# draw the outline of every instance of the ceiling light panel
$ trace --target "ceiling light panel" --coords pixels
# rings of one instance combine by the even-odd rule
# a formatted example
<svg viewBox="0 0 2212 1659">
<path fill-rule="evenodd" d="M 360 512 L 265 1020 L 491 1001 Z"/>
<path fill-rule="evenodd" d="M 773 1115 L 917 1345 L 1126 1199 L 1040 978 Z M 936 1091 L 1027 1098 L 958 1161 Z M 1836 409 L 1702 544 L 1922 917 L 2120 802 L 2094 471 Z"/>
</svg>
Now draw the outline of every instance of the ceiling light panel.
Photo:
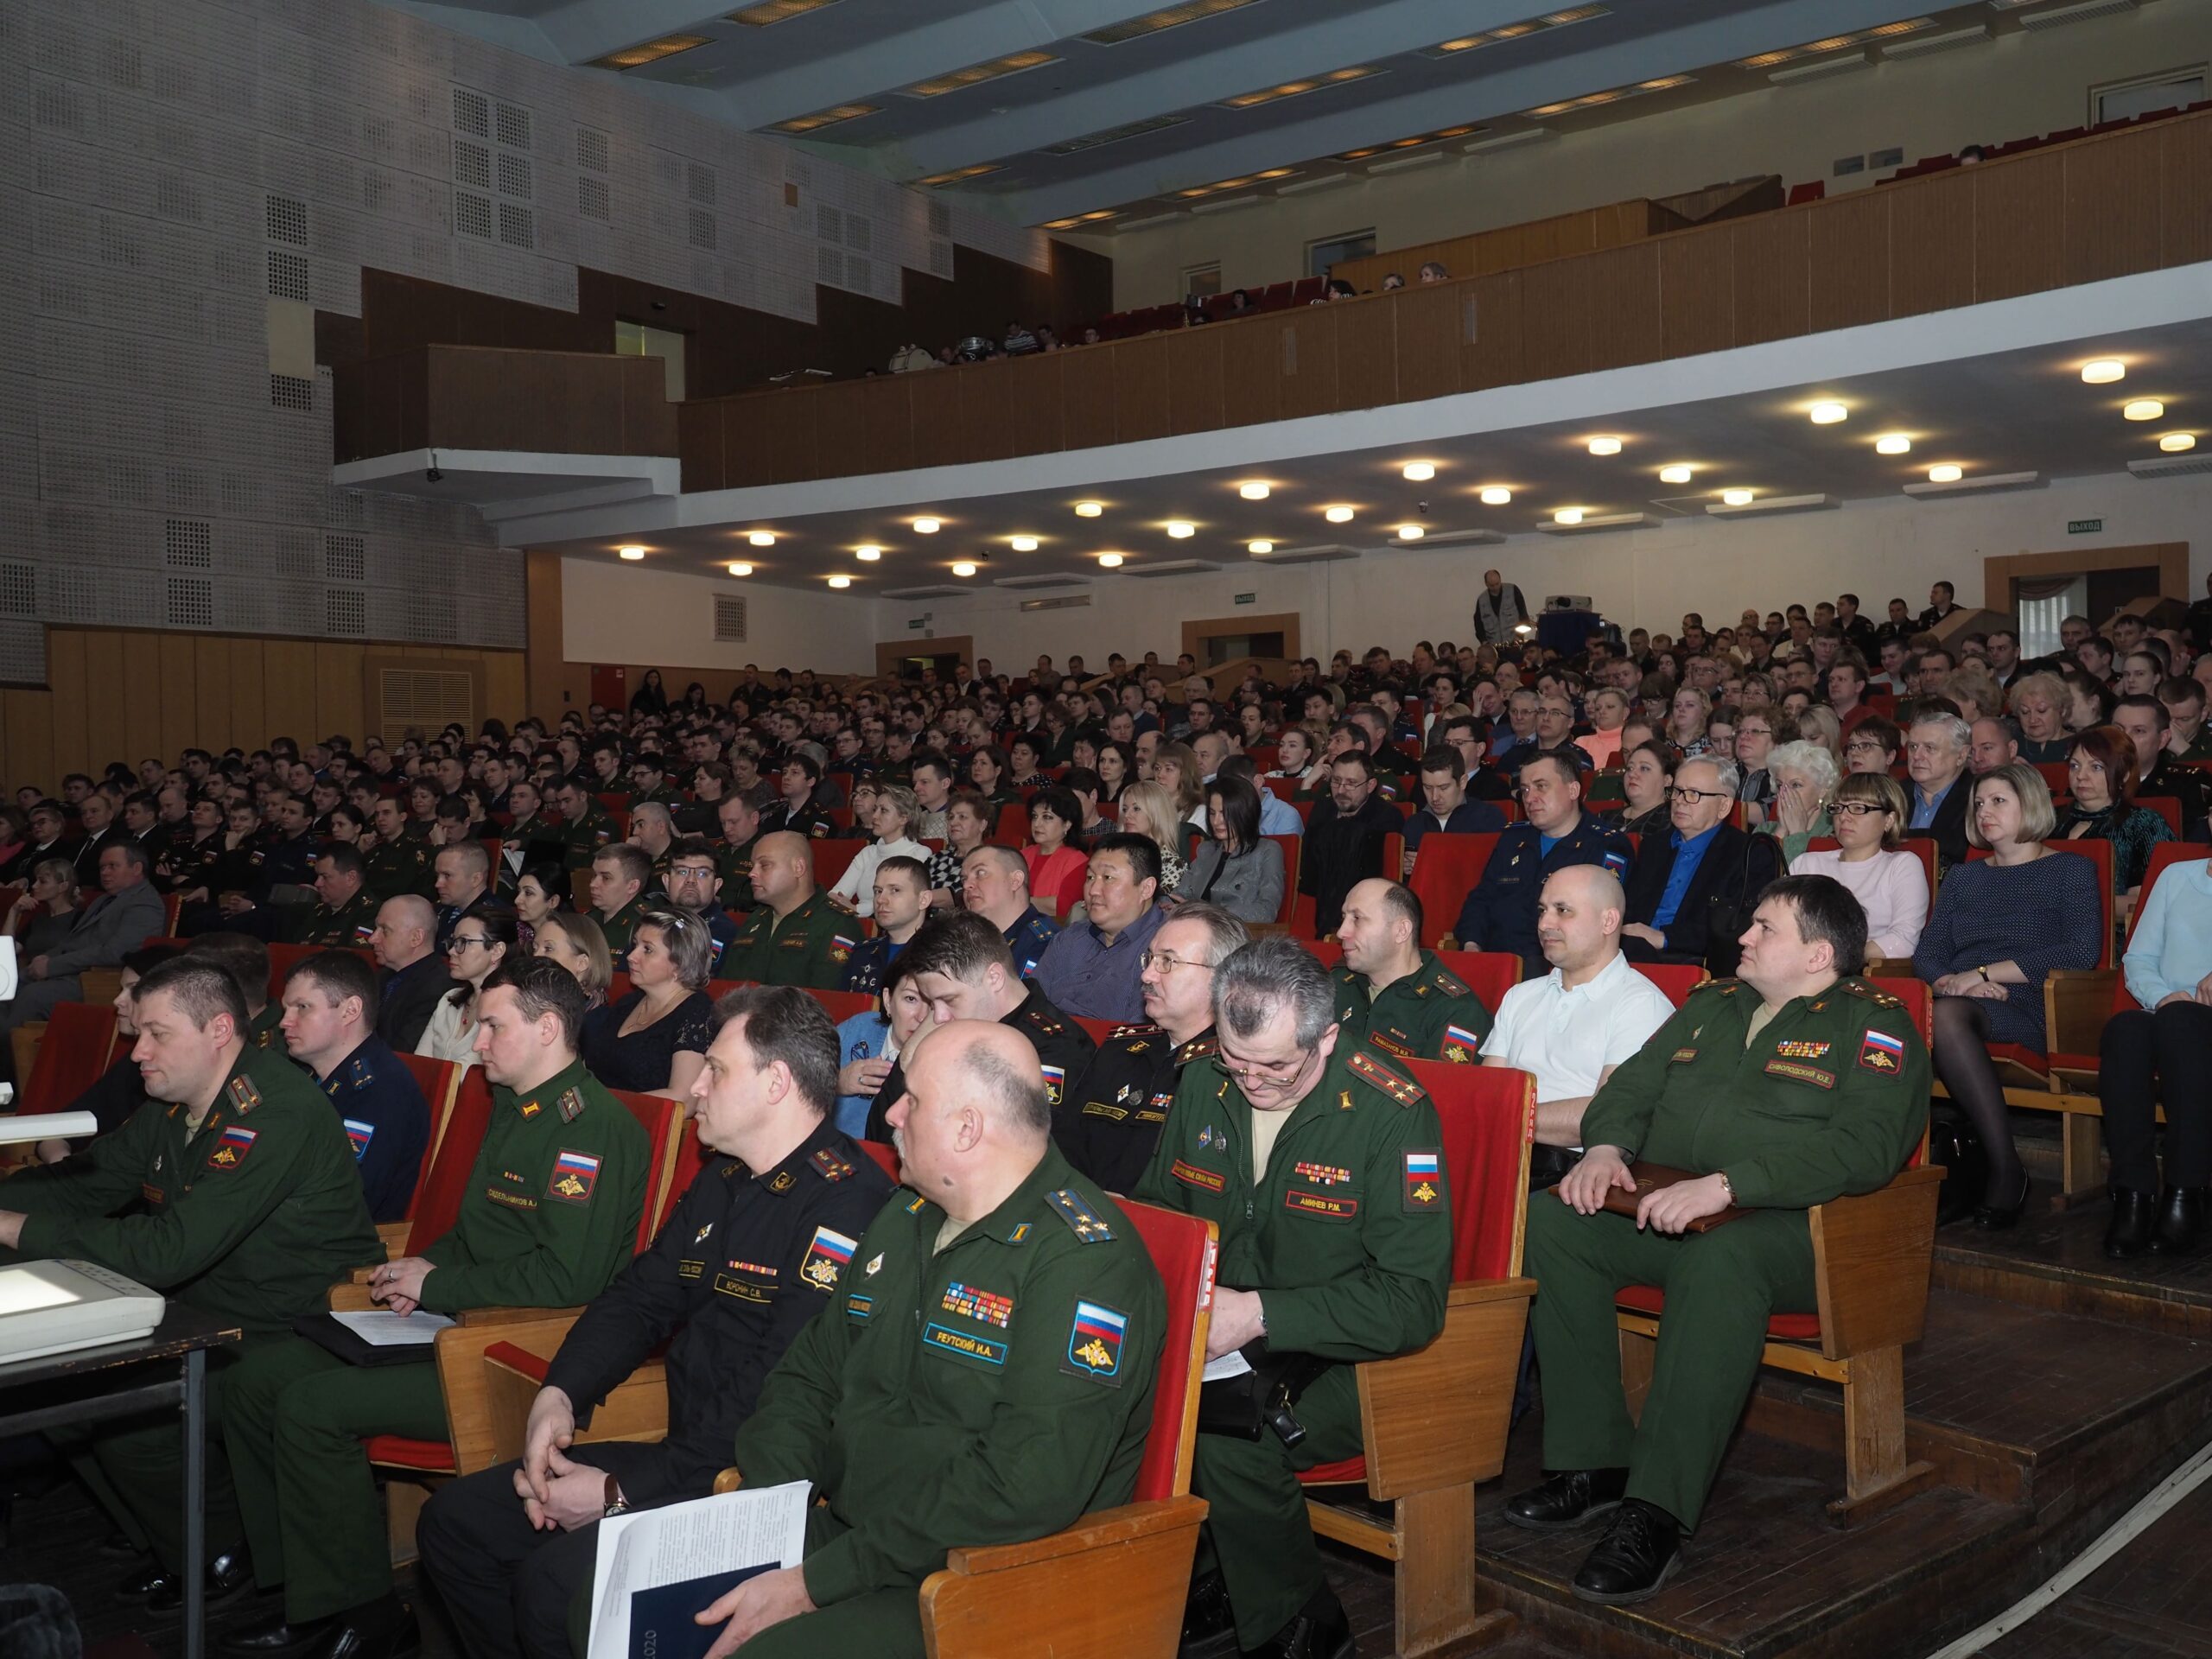
<svg viewBox="0 0 2212 1659">
<path fill-rule="evenodd" d="M 880 112 L 880 105 L 857 103 L 839 105 L 827 110 L 792 118 L 772 124 L 767 130 L 791 135 L 804 135 L 819 129 Z"/>
<path fill-rule="evenodd" d="M 1629 99 L 1667 91 L 1695 82 L 1696 77 L 1685 73 L 1657 78 L 1539 106 L 1521 112 L 1525 118 L 1535 119 L 1546 118 L 1611 105 Z"/>
<path fill-rule="evenodd" d="M 1010 54 L 899 88 L 899 95 L 917 99 L 932 99 L 1061 60 L 1055 54 L 1037 49 Z"/>
<path fill-rule="evenodd" d="M 1090 44 L 1102 47 L 1115 46 L 1189 23 L 1202 21 L 1255 3 L 1255 0 L 1189 0 L 1185 3 L 1173 6 L 1082 35 L 1081 39 Z"/>
<path fill-rule="evenodd" d="M 834 3 L 836 0 L 761 0 L 760 3 L 752 4 L 727 15 L 729 22 L 749 27 L 766 27 L 816 11 Z"/>
<path fill-rule="evenodd" d="M 1605 5 L 1587 4 L 1548 13 L 1543 16 L 1446 41 L 1421 50 L 1419 55 L 1436 59 L 1448 59 L 1470 51 L 1610 15 L 1610 9 Z"/>
<path fill-rule="evenodd" d="M 1239 111 L 1260 106 L 1331 87 L 1376 76 L 1386 72 L 1376 65 L 1349 66 L 1323 73 L 1234 96 L 1219 101 L 1219 107 Z"/>
<path fill-rule="evenodd" d="M 692 35 L 671 35 L 645 42 L 588 61 L 587 66 L 615 70 L 626 70 L 650 65 L 711 43 L 711 37 Z"/>
<path fill-rule="evenodd" d="M 1042 228 L 1055 230 L 1066 230 L 1117 218 L 1120 210 L 1101 209 L 1078 215 L 1046 222 Z"/>
<path fill-rule="evenodd" d="M 1487 133 L 1491 129 L 1480 124 L 1468 124 L 1397 139 L 1387 143 L 1366 146 L 1336 154 L 1333 159 L 1347 162 L 1354 162 L 1399 150 L 1410 149 L 1422 145 Z"/>
<path fill-rule="evenodd" d="M 1734 67 L 1747 70 L 1769 69 L 1819 55 L 1914 34 L 1935 26 L 1935 18 L 1923 16 L 1900 21 L 1800 45 L 1764 53 L 1734 61 Z"/>
<path fill-rule="evenodd" d="M 1001 170 L 1004 164 L 991 162 L 983 162 L 930 175 L 913 181 L 918 186 L 927 188 L 940 188 L 956 184 Z"/>
</svg>

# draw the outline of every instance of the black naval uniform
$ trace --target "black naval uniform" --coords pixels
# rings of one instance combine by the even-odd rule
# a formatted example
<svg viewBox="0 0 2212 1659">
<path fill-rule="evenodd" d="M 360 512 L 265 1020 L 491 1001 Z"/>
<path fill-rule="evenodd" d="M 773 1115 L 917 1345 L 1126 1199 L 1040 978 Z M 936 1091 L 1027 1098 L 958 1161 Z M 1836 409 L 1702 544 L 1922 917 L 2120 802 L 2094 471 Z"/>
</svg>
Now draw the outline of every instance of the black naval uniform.
<svg viewBox="0 0 2212 1659">
<path fill-rule="evenodd" d="M 328 1073 L 316 1081 L 340 1116 L 355 1157 L 372 1220 L 378 1224 L 405 1219 L 416 1186 L 431 1128 L 429 1107 L 412 1072 L 373 1031 Z"/>
<path fill-rule="evenodd" d="M 1054 1111 L 1053 1137 L 1071 1165 L 1104 1190 L 1128 1194 L 1144 1173 L 1165 1122 L 1184 1068 L 1195 1061 L 1211 1060 L 1219 1051 L 1212 1027 L 1178 1046 L 1159 1025 L 1122 1025 L 1098 1050 L 1080 1079 Z"/>
<path fill-rule="evenodd" d="M 1080 1077 L 1097 1048 L 1093 1038 L 1073 1019 L 1052 1004 L 1034 981 L 1022 981 L 1026 995 L 1023 1001 L 998 1022 L 1021 1032 L 1039 1052 L 1047 1096 L 1057 1121 L 1070 1080 Z M 891 1139 L 887 1111 L 905 1092 L 902 1065 L 897 1061 L 871 1107 L 867 1128 L 868 1139 L 888 1142 Z"/>
<path fill-rule="evenodd" d="M 835 1294 L 856 1244 L 893 1189 L 880 1166 L 826 1119 L 777 1169 L 755 1176 L 737 1159 L 723 1157 L 698 1174 L 657 1239 L 583 1311 L 550 1363 L 545 1383 L 569 1395 L 580 1429 L 588 1427 L 594 1409 L 673 1332 L 666 1360 L 670 1434 L 658 1443 L 602 1442 L 571 1447 L 569 1458 L 615 1476 L 632 1508 L 651 1507 L 706 1495 L 730 1457 L 735 1431 L 751 1414 L 766 1376 L 800 1329 Z M 419 1523 L 423 1564 L 440 1586 L 471 1656 L 568 1656 L 570 1602 L 590 1592 L 596 1546 L 595 1527 L 550 1534 L 532 1530 L 513 1484 L 518 1462 L 508 1462 L 456 1482 L 435 1497 Z"/>
</svg>

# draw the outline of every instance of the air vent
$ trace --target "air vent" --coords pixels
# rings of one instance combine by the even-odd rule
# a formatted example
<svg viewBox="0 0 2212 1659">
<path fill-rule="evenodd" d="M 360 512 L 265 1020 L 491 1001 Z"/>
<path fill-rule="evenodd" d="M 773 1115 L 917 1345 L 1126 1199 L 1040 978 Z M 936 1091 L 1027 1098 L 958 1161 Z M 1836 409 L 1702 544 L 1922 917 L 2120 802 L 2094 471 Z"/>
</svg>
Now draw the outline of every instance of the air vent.
<svg viewBox="0 0 2212 1659">
<path fill-rule="evenodd" d="M 1197 559 L 1179 559 L 1123 567 L 1122 574 L 1140 577 L 1156 577 L 1217 571 L 1223 568 L 1217 563 Z"/>
<path fill-rule="evenodd" d="M 588 127 L 578 127 L 575 137 L 576 163 L 579 168 L 588 171 L 604 173 L 609 171 L 611 160 L 609 135 L 606 131 Z"/>
<path fill-rule="evenodd" d="M 210 630 L 214 625 L 213 582 L 206 578 L 172 576 L 167 580 L 165 621 L 168 626 Z"/>
<path fill-rule="evenodd" d="M 531 113 L 524 107 L 502 102 L 495 105 L 495 134 L 498 143 L 509 148 L 527 150 L 531 145 Z"/>
<path fill-rule="evenodd" d="M 606 179 L 580 174 L 577 179 L 578 196 L 578 211 L 581 216 L 607 222 L 611 220 L 611 200 L 608 182 Z"/>
<path fill-rule="evenodd" d="M 267 292 L 272 297 L 308 302 L 310 299 L 308 262 L 305 256 L 273 250 L 267 251 L 266 260 Z"/>
<path fill-rule="evenodd" d="M 305 201 L 270 193 L 264 202 L 267 239 L 302 247 L 308 246 L 308 215 Z"/>
<path fill-rule="evenodd" d="M 1455 547 L 1498 544 L 1508 539 L 1502 532 L 1482 528 L 1453 531 L 1433 531 L 1427 534 L 1416 543 L 1392 543 L 1403 550 L 1416 551 Z"/>
<path fill-rule="evenodd" d="M 1359 556 L 1358 550 L 1345 544 L 1332 543 L 1292 547 L 1277 547 L 1267 554 L 1254 553 L 1249 556 L 1255 563 L 1268 564 L 1291 564 L 1354 560 Z"/>
<path fill-rule="evenodd" d="M 904 600 L 958 596 L 974 591 L 969 588 L 944 584 L 931 584 L 923 586 L 884 590 L 883 596 L 887 599 Z"/>
<path fill-rule="evenodd" d="M 1762 516 L 1837 508 L 1842 505 L 1840 498 L 1822 493 L 1816 493 L 1759 499 L 1739 506 L 1708 503 L 1706 508 L 1707 515 L 1725 518 L 1751 518 Z"/>
<path fill-rule="evenodd" d="M 360 638 L 367 634 L 365 594 L 359 590 L 333 588 L 325 590 L 324 632 L 335 637 Z"/>
<path fill-rule="evenodd" d="M 499 241 L 505 246 L 530 251 L 535 247 L 534 215 L 529 208 L 502 201 L 498 204 Z"/>
<path fill-rule="evenodd" d="M 482 94 L 468 89 L 456 86 L 453 91 L 453 128 L 456 131 L 487 140 L 491 136 L 491 101 Z"/>
<path fill-rule="evenodd" d="M 1180 125 L 1192 118 L 1185 114 L 1166 114 L 1107 129 L 1074 138 L 1040 147 L 1040 153 L 1056 156 L 1069 156 Z"/>
<path fill-rule="evenodd" d="M 1986 42 L 1990 35 L 1986 25 L 1976 25 L 1967 29 L 1922 37 L 1881 48 L 1883 57 L 1888 60 L 1905 60 Z"/>
<path fill-rule="evenodd" d="M 529 158 L 502 153 L 497 156 L 498 190 L 502 194 L 525 201 L 532 199 L 534 193 L 534 170 Z"/>
<path fill-rule="evenodd" d="M 360 582 L 365 581 L 365 540 L 359 536 L 326 535 L 324 541 L 326 577 L 328 581 Z"/>
<path fill-rule="evenodd" d="M 1535 527 L 1543 533 L 1569 536 L 1659 526 L 1663 521 L 1656 515 L 1637 512 L 1587 517 L 1578 524 L 1561 524 L 1548 518 Z"/>
<path fill-rule="evenodd" d="M 687 239 L 692 248 L 712 251 L 717 246 L 717 228 L 715 214 L 695 207 L 688 211 Z"/>
<path fill-rule="evenodd" d="M 458 233 L 488 240 L 493 233 L 493 207 L 487 197 L 456 189 L 453 196 L 454 228 Z"/>
<path fill-rule="evenodd" d="M 825 204 L 817 204 L 816 213 L 817 221 L 816 232 L 818 238 L 828 243 L 837 244 L 842 241 L 844 217 L 839 209 Z"/>
<path fill-rule="evenodd" d="M 691 203 L 711 208 L 717 204 L 717 177 L 712 168 L 696 162 L 687 163 L 686 176 L 687 197 Z"/>
<path fill-rule="evenodd" d="M 492 151 L 485 146 L 458 141 L 453 146 L 453 177 L 457 184 L 486 191 L 492 188 Z"/>
<path fill-rule="evenodd" d="M 995 578 L 993 585 L 999 588 L 1020 590 L 1084 586 L 1090 578 L 1084 575 L 1065 573 L 1039 573 Z"/>
<path fill-rule="evenodd" d="M 311 413 L 314 406 L 314 382 L 308 378 L 271 372 L 270 376 L 270 402 L 272 407 L 296 412 Z"/>
<path fill-rule="evenodd" d="M 1916 499 L 1936 499 L 1952 496 L 2042 488 L 2047 482 L 2038 472 L 2029 471 L 1966 478 L 1947 482 L 1923 481 L 1904 486 L 1904 493 Z"/>
<path fill-rule="evenodd" d="M 400 738 L 410 729 L 423 733 L 434 732 L 454 721 L 469 730 L 475 730 L 477 719 L 474 677 L 464 670 L 442 669 L 428 664 L 419 666 L 399 664 L 379 667 L 375 674 L 376 703 L 370 726 L 390 739 Z"/>
<path fill-rule="evenodd" d="M 1021 601 L 1018 607 L 1021 613 L 1029 613 L 1072 608 L 1089 607 L 1092 603 L 1092 596 L 1088 594 Z"/>
<path fill-rule="evenodd" d="M 716 594 L 715 598 L 714 640 L 717 643 L 747 643 L 748 639 L 747 599 L 742 594 Z"/>
<path fill-rule="evenodd" d="M 2127 13 L 2136 10 L 2137 0 L 2087 0 L 2085 3 L 2024 15 L 2018 20 L 2022 30 L 2037 31 L 2056 29 Z"/>
<path fill-rule="evenodd" d="M 172 569 L 212 569 L 212 525 L 204 520 L 170 518 L 164 522 L 163 545 L 163 563 Z"/>
<path fill-rule="evenodd" d="M 2138 480 L 2151 480 L 2163 478 L 2212 472 L 2212 453 L 2135 461 L 2128 463 L 2128 472 Z"/>
<path fill-rule="evenodd" d="M 0 563 L 0 616 L 27 618 L 36 614 L 36 568 L 29 563 Z"/>
<path fill-rule="evenodd" d="M 950 238 L 952 232 L 952 219 L 950 207 L 946 203 L 932 201 L 927 205 L 928 222 L 928 232 L 931 237 L 938 238 Z"/>
</svg>

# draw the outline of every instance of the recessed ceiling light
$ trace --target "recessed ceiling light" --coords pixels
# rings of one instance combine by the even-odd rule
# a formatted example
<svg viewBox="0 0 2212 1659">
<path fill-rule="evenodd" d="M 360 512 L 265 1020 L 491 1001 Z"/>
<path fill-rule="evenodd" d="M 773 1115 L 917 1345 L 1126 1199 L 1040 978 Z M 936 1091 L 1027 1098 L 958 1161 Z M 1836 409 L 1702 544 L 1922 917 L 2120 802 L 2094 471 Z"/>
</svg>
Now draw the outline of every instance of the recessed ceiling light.
<svg viewBox="0 0 2212 1659">
<path fill-rule="evenodd" d="M 1271 487 L 1267 482 L 1255 480 L 1239 484 L 1239 493 L 1242 498 L 1249 500 L 1262 500 L 1268 498 Z"/>
<path fill-rule="evenodd" d="M 1843 404 L 1832 402 L 1825 402 L 1813 404 L 1808 412 L 1812 423 L 1826 425 L 1840 423 L 1847 419 L 1849 410 Z"/>
<path fill-rule="evenodd" d="M 1105 552 L 1098 555 L 1098 561 L 1103 569 L 1114 569 L 1120 567 L 1123 563 L 1124 556 L 1118 552 Z"/>
<path fill-rule="evenodd" d="M 833 575 L 827 578 L 828 586 L 836 589 L 848 588 L 851 584 L 851 577 L 842 575 Z"/>
<path fill-rule="evenodd" d="M 1019 552 L 1028 552 L 1036 550 L 1039 545 L 1038 538 L 1033 536 L 1018 535 L 1011 537 L 1009 544 L 1014 550 Z"/>
<path fill-rule="evenodd" d="M 1480 491 L 1479 499 L 1484 505 L 1497 506 L 1510 504 L 1512 493 L 1509 487 L 1499 486 L 1485 486 Z"/>
<path fill-rule="evenodd" d="M 776 538 L 772 532 L 763 531 L 756 531 L 750 533 L 747 538 L 750 544 L 755 547 L 765 548 L 772 547 L 775 543 Z"/>
<path fill-rule="evenodd" d="M 1892 433 L 1881 435 L 1874 442 L 1877 453 L 1883 455 L 1899 455 L 1910 453 L 1912 446 L 1910 438 L 1907 435 Z"/>
<path fill-rule="evenodd" d="M 734 577 L 747 577 L 753 574 L 754 568 L 752 564 L 741 562 L 732 562 L 727 567 L 728 574 Z"/>
<path fill-rule="evenodd" d="M 1343 524 L 1351 522 L 1356 516 L 1354 508 L 1347 505 L 1334 505 L 1325 510 L 1324 517 L 1326 521 L 1332 524 Z"/>
<path fill-rule="evenodd" d="M 1425 533 L 1424 525 L 1408 523 L 1397 526 L 1395 533 L 1400 540 L 1411 541 L 1421 539 Z"/>
<path fill-rule="evenodd" d="M 1659 469 L 1658 477 L 1662 482 L 1672 485 L 1684 485 L 1691 482 L 1694 476 L 1694 468 L 1688 465 L 1671 465 Z"/>
<path fill-rule="evenodd" d="M 954 563 L 951 568 L 953 575 L 957 577 L 966 578 L 975 576 L 978 567 L 972 562 L 962 561 Z"/>
<path fill-rule="evenodd" d="M 1169 521 L 1165 527 L 1166 534 L 1173 539 L 1186 539 L 1195 535 L 1195 525 L 1186 521 Z"/>
<path fill-rule="evenodd" d="M 879 561 L 882 556 L 881 547 L 872 544 L 859 546 L 855 550 L 855 556 L 863 562 L 874 563 Z"/>
<path fill-rule="evenodd" d="M 1958 481 L 1962 476 L 1962 468 L 1955 464 L 1944 463 L 1930 467 L 1928 471 L 1928 480 L 1936 483 L 1948 483 Z"/>
<path fill-rule="evenodd" d="M 2165 411 L 2164 404 L 2158 400 L 2147 398 L 2131 401 L 2124 406 L 2123 414 L 2127 420 L 2136 422 L 2151 421 L 2161 418 Z"/>
<path fill-rule="evenodd" d="M 1266 555 L 1273 552 L 1274 544 L 1272 541 L 1262 539 L 1256 539 L 1248 543 L 1248 552 L 1255 555 Z"/>
<path fill-rule="evenodd" d="M 1408 481 L 1423 482 L 1432 480 L 1435 475 L 1435 467 L 1432 464 L 1422 461 L 1406 464 L 1402 470 L 1402 476 Z"/>
<path fill-rule="evenodd" d="M 1074 511 L 1077 516 L 1087 518 L 1096 518 L 1101 516 L 1103 511 L 1103 505 L 1095 500 L 1086 500 L 1075 503 Z"/>
<path fill-rule="evenodd" d="M 913 519 L 912 527 L 918 534 L 935 534 L 941 529 L 941 521 L 934 518 L 923 517 Z"/>
<path fill-rule="evenodd" d="M 1616 436 L 1599 436 L 1590 439 L 1587 445 L 1588 453 L 1596 456 L 1611 456 L 1621 453 L 1623 447 L 1622 440 Z"/>
<path fill-rule="evenodd" d="M 1750 505 L 1755 498 L 1753 491 L 1743 488 L 1732 488 L 1722 491 L 1722 502 L 1727 506 L 1742 506 Z"/>
<path fill-rule="evenodd" d="M 2125 378 L 2126 369 L 2124 363 L 2118 359 L 2102 359 L 2090 361 L 2083 365 L 2081 370 L 2081 378 L 2085 384 L 2103 385 L 2119 382 Z"/>
<path fill-rule="evenodd" d="M 645 556 L 646 549 L 639 545 L 623 545 L 617 549 L 619 556 L 623 560 L 633 562 L 642 560 Z"/>
<path fill-rule="evenodd" d="M 2182 432 L 2166 434 L 2159 439 L 2160 450 L 2169 453 L 2181 453 L 2194 448 L 2196 441 L 2193 434 Z"/>
<path fill-rule="evenodd" d="M 1583 522 L 1584 510 L 1578 507 L 1559 509 L 1554 515 L 1554 522 L 1566 525 L 1575 525 Z"/>
</svg>

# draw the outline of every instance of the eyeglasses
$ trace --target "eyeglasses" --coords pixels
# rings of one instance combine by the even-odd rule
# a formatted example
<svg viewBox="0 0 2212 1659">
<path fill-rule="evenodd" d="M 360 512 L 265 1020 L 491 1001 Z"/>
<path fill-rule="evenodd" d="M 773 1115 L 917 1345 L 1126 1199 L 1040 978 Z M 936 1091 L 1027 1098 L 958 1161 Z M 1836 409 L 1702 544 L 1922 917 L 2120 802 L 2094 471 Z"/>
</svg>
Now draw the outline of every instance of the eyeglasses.
<svg viewBox="0 0 2212 1659">
<path fill-rule="evenodd" d="M 1878 803 L 1853 802 L 1834 803 L 1830 809 L 1832 816 L 1856 818 L 1873 815 L 1886 813 L 1890 809 Z"/>
<path fill-rule="evenodd" d="M 1141 971 L 1155 971 L 1164 976 L 1171 973 L 1179 967 L 1187 966 L 1209 971 L 1214 970 L 1215 965 L 1178 957 L 1170 953 L 1147 951 L 1139 957 Z"/>
<path fill-rule="evenodd" d="M 1308 1051 L 1288 1060 L 1274 1064 L 1239 1066 L 1219 1058 L 1211 1062 L 1215 1069 L 1249 1090 L 1255 1082 L 1274 1087 L 1285 1086 L 1294 1082 L 1314 1057 L 1315 1051 Z"/>
<path fill-rule="evenodd" d="M 1681 785 L 1674 785 L 1669 792 L 1671 798 L 1694 804 L 1707 798 L 1719 799 L 1733 798 L 1728 791 L 1700 791 Z"/>
<path fill-rule="evenodd" d="M 448 954 L 454 954 L 469 948 L 487 946 L 491 943 L 486 937 L 466 937 L 455 935 L 449 938 L 446 950 Z"/>
</svg>

